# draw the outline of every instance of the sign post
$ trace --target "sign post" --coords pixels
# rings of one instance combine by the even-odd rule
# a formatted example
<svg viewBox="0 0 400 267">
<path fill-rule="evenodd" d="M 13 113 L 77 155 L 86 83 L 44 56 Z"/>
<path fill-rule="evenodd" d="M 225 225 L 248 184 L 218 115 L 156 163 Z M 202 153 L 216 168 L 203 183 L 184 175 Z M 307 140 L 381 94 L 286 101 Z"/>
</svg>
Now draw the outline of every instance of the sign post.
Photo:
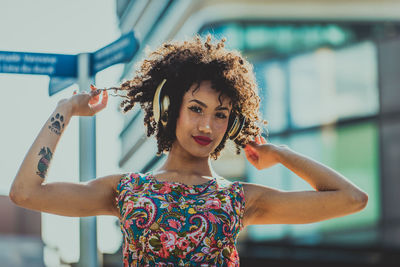
<svg viewBox="0 0 400 267">
<path fill-rule="evenodd" d="M 138 41 L 133 32 L 129 32 L 114 42 L 99 50 L 93 53 L 84 53 L 77 55 L 69 55 L 19 52 L 0 51 L 0 73 L 23 74 L 46 75 L 50 76 L 49 91 L 49 96 L 63 90 L 74 83 L 78 82 L 80 92 L 89 88 L 95 74 L 100 71 L 112 65 L 119 63 L 126 62 L 132 59 L 138 49 L 139 45 Z M 88 181 L 96 178 L 96 116 L 88 117 L 80 116 L 79 121 L 79 181 Z M 83 267 L 97 267 L 101 259 L 97 249 L 97 237 L 96 216 L 80 218 L 80 259 L 76 266 Z"/>
<path fill-rule="evenodd" d="M 79 173 L 80 181 L 89 181 L 96 178 L 96 116 L 79 116 Z M 90 217 L 84 217 L 80 218 L 80 256 L 77 266 L 82 267 L 97 267 L 98 265 L 99 254 L 97 248 L 97 232 L 96 219 L 95 215 Z M 86 53 L 78 54 L 78 79 L 79 91 L 83 92 L 85 88 L 89 88 L 91 81 L 89 63 L 90 55 Z"/>
</svg>

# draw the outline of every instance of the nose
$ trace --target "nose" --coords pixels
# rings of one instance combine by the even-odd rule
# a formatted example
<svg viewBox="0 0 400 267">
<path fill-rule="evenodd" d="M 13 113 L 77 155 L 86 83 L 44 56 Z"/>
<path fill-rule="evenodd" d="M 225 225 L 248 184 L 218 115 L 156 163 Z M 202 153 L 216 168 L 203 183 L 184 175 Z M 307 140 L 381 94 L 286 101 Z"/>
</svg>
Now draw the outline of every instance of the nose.
<svg viewBox="0 0 400 267">
<path fill-rule="evenodd" d="M 208 116 L 202 116 L 204 117 L 200 120 L 199 125 L 199 131 L 206 133 L 211 133 L 210 119 L 208 118 L 206 117 Z"/>
</svg>

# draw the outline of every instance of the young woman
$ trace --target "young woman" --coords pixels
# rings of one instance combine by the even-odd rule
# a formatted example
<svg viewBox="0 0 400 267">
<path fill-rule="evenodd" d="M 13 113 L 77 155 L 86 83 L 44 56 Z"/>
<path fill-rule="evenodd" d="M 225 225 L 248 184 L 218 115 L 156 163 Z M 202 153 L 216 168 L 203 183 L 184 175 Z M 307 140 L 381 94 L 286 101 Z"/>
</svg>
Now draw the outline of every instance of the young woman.
<svg viewBox="0 0 400 267">
<path fill-rule="evenodd" d="M 113 215 L 119 218 L 124 240 L 123 253 L 125 266 L 155 265 L 160 266 L 239 266 L 239 259 L 236 248 L 236 240 L 239 233 L 246 226 L 256 224 L 298 224 L 311 223 L 355 213 L 367 205 L 368 195 L 335 171 L 284 146 L 268 143 L 261 135 L 260 123 L 265 123 L 259 116 L 259 97 L 252 67 L 237 51 L 229 51 L 224 48 L 225 38 L 213 45 L 210 35 L 206 40 L 196 36 L 189 41 L 165 43 L 147 56 L 133 78 L 113 90 L 127 92 L 121 105 L 123 112 L 129 112 L 138 101 L 145 113 L 144 125 L 147 129 L 147 136 L 156 134 L 159 155 L 166 152 L 167 159 L 160 169 L 146 173 L 132 172 L 101 177 L 86 183 L 46 182 L 46 174 L 59 139 L 73 116 L 92 116 L 106 107 L 108 96 L 107 91 L 92 87 L 92 91 L 76 94 L 69 98 L 60 100 L 28 152 L 14 180 L 10 193 L 11 200 L 25 208 L 66 216 L 78 216 Z M 310 184 L 316 191 L 287 192 L 257 184 L 241 182 L 230 182 L 219 176 L 212 170 L 210 159 L 217 159 L 228 137 L 235 143 L 238 155 L 243 147 L 246 158 L 258 171 L 280 163 Z"/>
</svg>

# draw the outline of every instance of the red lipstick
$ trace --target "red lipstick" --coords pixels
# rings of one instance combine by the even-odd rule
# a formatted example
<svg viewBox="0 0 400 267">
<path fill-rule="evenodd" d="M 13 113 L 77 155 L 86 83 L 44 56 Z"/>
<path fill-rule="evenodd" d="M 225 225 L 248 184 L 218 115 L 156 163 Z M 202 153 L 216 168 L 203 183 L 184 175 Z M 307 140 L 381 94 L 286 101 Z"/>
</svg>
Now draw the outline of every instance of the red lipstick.
<svg viewBox="0 0 400 267">
<path fill-rule="evenodd" d="M 194 140 L 201 145 L 205 146 L 211 143 L 212 140 L 210 138 L 203 136 L 193 136 Z"/>
</svg>

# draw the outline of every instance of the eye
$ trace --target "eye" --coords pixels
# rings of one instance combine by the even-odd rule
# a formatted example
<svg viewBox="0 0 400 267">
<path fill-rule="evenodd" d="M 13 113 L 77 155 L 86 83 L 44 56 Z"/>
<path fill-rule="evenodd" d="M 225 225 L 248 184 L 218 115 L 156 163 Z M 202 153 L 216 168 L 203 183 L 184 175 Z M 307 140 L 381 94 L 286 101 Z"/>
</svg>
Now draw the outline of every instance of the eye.
<svg viewBox="0 0 400 267">
<path fill-rule="evenodd" d="M 218 118 L 223 119 L 224 119 L 228 117 L 223 113 L 217 113 Z"/>
<path fill-rule="evenodd" d="M 201 113 L 202 109 L 200 107 L 196 106 L 190 106 L 189 109 L 196 113 Z M 224 113 L 218 112 L 216 116 L 220 119 L 226 119 L 227 117 Z"/>
<path fill-rule="evenodd" d="M 196 106 L 192 106 L 190 107 L 189 108 L 189 109 L 197 113 L 200 113 L 196 111 L 201 111 L 201 108 L 200 108 Z"/>
</svg>

